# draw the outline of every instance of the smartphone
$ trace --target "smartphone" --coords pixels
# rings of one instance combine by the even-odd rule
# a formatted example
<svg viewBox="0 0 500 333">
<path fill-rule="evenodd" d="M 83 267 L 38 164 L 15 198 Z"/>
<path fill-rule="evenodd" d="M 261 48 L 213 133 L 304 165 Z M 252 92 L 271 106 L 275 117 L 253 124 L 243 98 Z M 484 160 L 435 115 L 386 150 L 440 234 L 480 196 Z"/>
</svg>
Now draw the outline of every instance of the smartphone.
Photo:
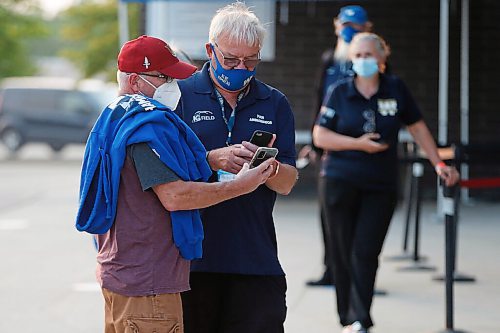
<svg viewBox="0 0 500 333">
<path fill-rule="evenodd" d="M 259 147 L 256 151 L 250 163 L 250 168 L 256 167 L 266 160 L 273 157 L 276 157 L 278 153 L 278 149 L 276 148 L 264 147 Z"/>
<path fill-rule="evenodd" d="M 268 145 L 271 141 L 273 137 L 273 134 L 269 132 L 261 130 L 255 130 L 250 140 L 250 143 L 254 144 L 260 147 L 267 147 Z"/>
</svg>

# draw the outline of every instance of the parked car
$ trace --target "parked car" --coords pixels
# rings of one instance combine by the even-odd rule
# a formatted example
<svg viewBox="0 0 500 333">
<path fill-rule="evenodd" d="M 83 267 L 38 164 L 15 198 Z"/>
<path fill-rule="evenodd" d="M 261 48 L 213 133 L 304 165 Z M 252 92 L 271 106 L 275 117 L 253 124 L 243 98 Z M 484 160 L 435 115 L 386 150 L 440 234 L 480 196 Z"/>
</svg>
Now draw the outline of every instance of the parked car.
<svg viewBox="0 0 500 333">
<path fill-rule="evenodd" d="M 105 85 L 100 81 L 76 81 L 71 79 L 61 78 L 33 77 L 5 78 L 0 85 L 0 139 L 11 152 L 16 152 L 27 142 L 41 142 L 49 144 L 54 151 L 59 151 L 68 143 L 84 143 L 101 110 L 116 97 L 117 93 L 116 85 L 112 86 Z"/>
</svg>

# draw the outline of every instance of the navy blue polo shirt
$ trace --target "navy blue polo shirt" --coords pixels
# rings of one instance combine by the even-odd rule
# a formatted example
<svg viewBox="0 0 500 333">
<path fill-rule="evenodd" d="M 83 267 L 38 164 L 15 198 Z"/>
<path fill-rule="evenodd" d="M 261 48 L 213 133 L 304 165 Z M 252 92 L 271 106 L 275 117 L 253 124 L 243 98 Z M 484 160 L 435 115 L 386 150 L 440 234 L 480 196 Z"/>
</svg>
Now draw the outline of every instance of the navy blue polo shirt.
<svg viewBox="0 0 500 333">
<path fill-rule="evenodd" d="M 328 151 L 322 162 L 321 175 L 325 177 L 346 180 L 362 188 L 373 189 L 396 190 L 398 179 L 398 158 L 397 153 L 398 133 L 402 125 L 410 125 L 422 119 L 422 115 L 408 89 L 400 79 L 391 75 L 381 75 L 378 92 L 369 99 L 362 96 L 355 87 L 354 78 L 347 78 L 334 87 L 317 120 L 317 124 L 341 134 L 353 137 L 359 137 L 368 132 L 373 131 L 380 134 L 382 140 L 389 144 L 389 148 L 382 152 L 371 154 L 365 152 L 352 150 L 342 151 Z"/>
<path fill-rule="evenodd" d="M 323 98 L 326 98 L 329 92 L 329 88 L 331 88 L 333 84 L 347 77 L 354 76 L 354 72 L 352 69 L 352 62 L 348 61 L 340 61 L 334 60 L 325 70 L 323 76 L 324 81 L 323 88 Z"/>
<path fill-rule="evenodd" d="M 277 194 L 263 184 L 253 192 L 204 209 L 202 214 L 205 236 L 203 243 L 203 258 L 192 261 L 191 271 L 265 275 L 284 275 L 277 256 L 277 243 L 272 213 Z M 253 78 L 250 83 L 249 92 L 237 103 L 235 124 L 232 131 L 232 144 L 248 141 L 255 130 L 264 130 L 277 135 L 274 145 L 280 151 L 276 159 L 282 163 L 295 166 L 295 138 L 294 117 L 286 97 L 278 90 Z M 209 73 L 209 65 L 207 62 L 201 71 L 186 79 L 178 82 L 182 93 L 179 105 L 175 112 L 184 120 L 198 136 L 207 150 L 225 147 L 228 131 Z M 226 119 L 229 119 L 232 108 L 225 102 Z"/>
</svg>

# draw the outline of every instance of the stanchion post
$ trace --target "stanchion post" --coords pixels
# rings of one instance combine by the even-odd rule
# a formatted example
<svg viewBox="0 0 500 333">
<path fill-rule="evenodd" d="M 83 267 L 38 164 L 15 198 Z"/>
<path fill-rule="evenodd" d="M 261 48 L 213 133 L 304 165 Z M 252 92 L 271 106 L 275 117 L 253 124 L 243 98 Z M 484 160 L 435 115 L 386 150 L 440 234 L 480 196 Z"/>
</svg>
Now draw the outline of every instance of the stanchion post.
<svg viewBox="0 0 500 333">
<path fill-rule="evenodd" d="M 416 203 L 415 208 L 414 241 L 414 247 L 413 260 L 416 262 L 420 261 L 419 250 L 420 225 L 420 216 L 422 196 L 421 185 L 421 180 L 423 176 L 424 172 L 424 167 L 422 163 L 418 162 L 413 164 L 413 174 L 416 179 L 415 188 Z"/>
<path fill-rule="evenodd" d="M 454 234 L 454 205 L 453 200 L 455 196 L 454 193 L 455 187 L 449 187 L 443 186 L 443 193 L 444 197 L 443 204 L 443 212 L 445 215 L 445 273 L 446 288 L 445 286 L 446 294 L 446 330 L 453 330 L 454 326 L 453 324 L 454 320 L 453 315 L 454 315 L 453 302 L 454 301 L 453 294 L 453 282 L 455 250 L 453 238 Z"/>
<path fill-rule="evenodd" d="M 453 280 L 456 282 L 475 282 L 476 279 L 472 276 L 467 275 L 458 273 L 456 268 L 457 258 L 458 227 L 458 223 L 459 221 L 458 217 L 460 197 L 460 191 L 458 188 L 457 184 L 453 190 L 448 190 L 445 185 L 443 189 L 443 195 L 447 191 L 451 191 L 450 195 L 453 195 L 453 207 L 445 207 L 450 210 L 453 209 L 453 214 L 452 214 L 454 221 L 452 231 L 452 238 L 451 238 L 453 249 L 452 267 L 453 269 Z M 455 166 L 459 169 L 461 164 L 465 159 L 464 147 L 459 144 L 457 145 L 453 145 L 454 153 L 454 160 Z M 445 281 L 445 276 L 437 276 L 432 279 L 434 280 L 439 281 Z M 440 185 L 442 185 L 440 179 L 439 181 Z M 445 208 L 443 206 L 443 211 Z"/>
<path fill-rule="evenodd" d="M 407 177 L 409 180 L 407 186 L 407 210 L 403 239 L 403 253 L 407 253 L 410 221 L 412 209 L 413 197 L 416 179 L 413 175 L 413 163 L 412 163 L 409 168 L 408 176 Z"/>
<path fill-rule="evenodd" d="M 466 333 L 463 331 L 454 329 L 454 295 L 453 291 L 454 275 L 454 260 L 455 254 L 454 239 L 455 233 L 454 229 L 455 219 L 455 209 L 456 191 L 458 190 L 458 186 L 447 187 L 440 181 L 442 185 L 444 198 L 442 207 L 445 218 L 445 292 L 446 314 L 446 329 L 439 332 L 442 333 Z"/>
<path fill-rule="evenodd" d="M 414 174 L 414 165 L 417 160 L 417 146 L 412 142 L 406 145 L 404 158 L 406 163 L 408 163 L 406 167 L 407 171 L 406 171 L 404 195 L 404 199 L 406 200 L 406 217 L 403 232 L 402 253 L 399 255 L 388 256 L 387 259 L 396 261 L 409 260 L 413 260 L 413 254 L 407 252 L 408 248 L 410 222 L 415 201 L 415 189 L 418 184 L 418 178 Z"/>
<path fill-rule="evenodd" d="M 408 166 L 407 179 L 409 179 L 407 186 L 407 203 L 408 201 L 406 219 L 405 224 L 403 242 L 403 253 L 406 253 L 408 246 L 408 242 L 410 222 L 411 215 L 414 198 L 414 194 L 416 186 L 418 179 L 414 174 L 414 161 Z M 417 146 L 413 143 L 408 145 L 408 150 L 412 152 L 414 158 L 416 158 L 417 152 Z"/>
<path fill-rule="evenodd" d="M 412 257 L 412 266 L 402 267 L 398 268 L 398 270 L 403 271 L 431 271 L 435 270 L 435 267 L 423 265 L 421 262 L 426 259 L 424 257 L 420 256 L 419 252 L 420 234 L 420 216 L 422 196 L 420 186 L 421 188 L 421 179 L 424 173 L 424 166 L 422 162 L 414 162 L 412 166 L 412 174 L 414 183 L 415 207 L 415 214 L 414 237 L 414 249 Z"/>
<path fill-rule="evenodd" d="M 454 230 L 453 244 L 454 248 L 453 269 L 454 274 L 453 278 L 455 282 L 475 282 L 476 279 L 472 276 L 461 274 L 457 272 L 457 258 L 458 228 L 459 218 L 458 218 L 460 198 L 460 190 L 456 189 L 454 192 L 454 227 L 453 232 Z M 460 170 L 461 165 L 464 163 L 465 159 L 464 147 L 462 144 L 453 145 L 455 159 L 455 163 L 456 167 Z"/>
</svg>

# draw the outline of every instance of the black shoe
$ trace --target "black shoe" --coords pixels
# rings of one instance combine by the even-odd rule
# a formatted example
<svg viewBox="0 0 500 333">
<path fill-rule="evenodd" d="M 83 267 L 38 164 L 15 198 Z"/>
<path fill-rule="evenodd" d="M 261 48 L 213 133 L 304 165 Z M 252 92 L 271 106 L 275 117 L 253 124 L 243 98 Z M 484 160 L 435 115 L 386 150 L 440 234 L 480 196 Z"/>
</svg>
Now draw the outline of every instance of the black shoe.
<svg viewBox="0 0 500 333">
<path fill-rule="evenodd" d="M 374 291 L 374 296 L 385 296 L 387 295 L 387 291 L 386 290 L 376 289 Z"/>
<path fill-rule="evenodd" d="M 323 277 L 318 280 L 310 280 L 306 282 L 306 285 L 309 286 L 334 286 L 334 284 L 331 278 L 325 274 L 324 273 Z"/>
</svg>

